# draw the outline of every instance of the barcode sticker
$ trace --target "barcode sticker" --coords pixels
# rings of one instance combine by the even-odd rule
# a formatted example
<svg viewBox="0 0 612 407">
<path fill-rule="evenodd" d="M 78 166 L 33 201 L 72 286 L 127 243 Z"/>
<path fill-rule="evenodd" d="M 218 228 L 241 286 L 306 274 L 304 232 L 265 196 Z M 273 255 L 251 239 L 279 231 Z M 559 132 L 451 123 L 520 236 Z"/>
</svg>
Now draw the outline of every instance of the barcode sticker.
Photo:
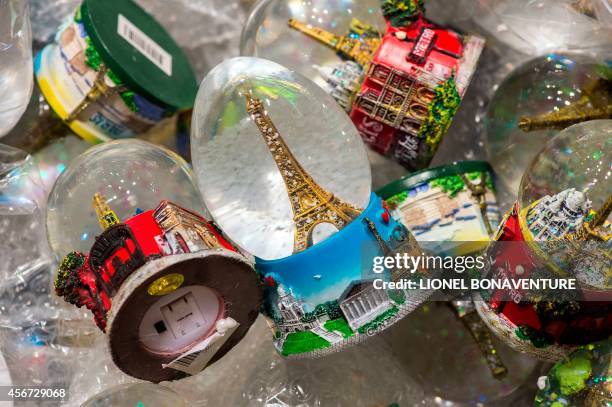
<svg viewBox="0 0 612 407">
<path fill-rule="evenodd" d="M 164 72 L 167 76 L 172 76 L 172 56 L 154 41 L 122 15 L 118 14 L 118 25 L 117 30 L 118 34 L 134 47 L 142 54 Z"/>
<path fill-rule="evenodd" d="M 225 329 L 221 332 L 218 330 L 208 337 L 203 341 L 167 364 L 162 364 L 162 368 L 170 368 L 194 375 L 202 371 L 206 366 L 210 360 L 235 331 L 240 326 L 238 322 L 229 317 L 224 320 L 225 324 Z"/>
</svg>

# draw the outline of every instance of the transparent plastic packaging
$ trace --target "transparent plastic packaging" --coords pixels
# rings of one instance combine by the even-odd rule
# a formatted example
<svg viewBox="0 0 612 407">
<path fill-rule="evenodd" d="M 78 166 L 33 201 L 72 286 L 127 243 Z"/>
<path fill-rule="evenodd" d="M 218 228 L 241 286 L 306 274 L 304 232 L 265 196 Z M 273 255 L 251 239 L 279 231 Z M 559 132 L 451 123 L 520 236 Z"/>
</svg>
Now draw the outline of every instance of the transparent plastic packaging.
<svg viewBox="0 0 612 407">
<path fill-rule="evenodd" d="M 26 109 L 32 92 L 33 80 L 32 47 L 30 19 L 27 0 L 3 0 L 0 4 L 0 138 L 9 132 L 18 121 Z"/>
</svg>

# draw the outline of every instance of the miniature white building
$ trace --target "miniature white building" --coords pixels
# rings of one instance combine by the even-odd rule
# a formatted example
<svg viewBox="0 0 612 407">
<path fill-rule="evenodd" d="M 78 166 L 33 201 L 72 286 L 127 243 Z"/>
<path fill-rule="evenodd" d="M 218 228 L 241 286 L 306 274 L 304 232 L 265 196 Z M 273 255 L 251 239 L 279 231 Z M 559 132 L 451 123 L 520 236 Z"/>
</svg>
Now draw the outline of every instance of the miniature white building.
<svg viewBox="0 0 612 407">
<path fill-rule="evenodd" d="M 378 290 L 374 288 L 371 281 L 353 281 L 347 288 L 340 297 L 338 301 L 341 309 L 351 328 L 355 330 L 374 319 L 378 316 L 392 307 L 393 303 L 385 290 Z"/>
<path fill-rule="evenodd" d="M 534 207 L 528 210 L 526 218 L 528 226 L 535 240 L 544 241 L 560 238 L 570 232 L 574 231 L 581 226 L 591 207 L 591 203 L 588 199 L 585 193 L 570 188 L 552 196 L 548 195 L 540 199 Z"/>
<path fill-rule="evenodd" d="M 288 333 L 309 330 L 313 329 L 321 325 L 320 320 L 316 319 L 311 322 L 303 322 L 302 319 L 304 317 L 305 313 L 303 309 L 303 303 L 297 299 L 295 297 L 291 291 L 287 292 L 281 283 L 278 287 L 277 292 L 279 296 L 278 304 L 277 302 L 282 321 L 279 325 L 280 332 L 284 335 Z"/>
<path fill-rule="evenodd" d="M 351 110 L 354 96 L 360 87 L 363 75 L 363 71 L 360 65 L 353 61 L 344 61 L 335 65 L 331 73 L 322 71 L 322 75 L 326 81 L 326 90 L 338 103 L 343 108 L 347 111 Z"/>
</svg>

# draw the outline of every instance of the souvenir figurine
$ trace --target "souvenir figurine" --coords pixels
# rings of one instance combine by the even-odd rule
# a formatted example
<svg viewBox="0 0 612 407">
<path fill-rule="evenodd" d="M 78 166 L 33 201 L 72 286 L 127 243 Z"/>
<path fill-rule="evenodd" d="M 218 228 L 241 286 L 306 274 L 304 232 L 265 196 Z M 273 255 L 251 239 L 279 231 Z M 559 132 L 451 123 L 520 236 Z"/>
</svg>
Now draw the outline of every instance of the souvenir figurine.
<svg viewBox="0 0 612 407">
<path fill-rule="evenodd" d="M 381 8 L 387 23 L 385 32 L 377 32 L 375 28 L 362 24 L 369 29 L 356 31 L 353 27 L 346 35 L 339 35 L 321 28 L 314 22 L 291 18 L 288 22 L 289 26 L 335 51 L 341 59 L 353 62 L 337 64 L 326 79 L 332 86 L 332 94 L 348 112 L 365 142 L 374 150 L 395 160 L 410 169 L 418 169 L 427 167 L 449 126 L 475 70 L 484 42 L 481 38 L 474 36 L 463 36 L 453 30 L 439 26 L 424 19 L 424 0 L 383 0 Z M 357 80 L 357 65 L 363 73 L 361 80 Z"/>
<path fill-rule="evenodd" d="M 466 161 L 443 166 L 426 169 L 408 175 L 383 187 L 378 193 L 386 202 L 393 216 L 404 224 L 424 248 L 436 254 L 445 255 L 463 256 L 477 253 L 485 248 L 499 222 L 499 212 L 493 182 L 493 171 L 488 163 L 479 161 Z M 448 303 L 477 343 L 494 377 L 500 378 L 506 376 L 507 370 L 494 346 L 488 329 L 477 314 L 469 294 L 455 299 Z"/>
<path fill-rule="evenodd" d="M 552 139 L 536 157 L 523 176 L 518 202 L 504 218 L 488 251 L 492 262 L 489 275 L 506 279 L 550 279 L 554 281 L 576 280 L 576 289 L 558 288 L 536 290 L 504 289 L 487 291 L 476 303 L 478 312 L 491 329 L 513 347 L 546 360 L 558 360 L 577 346 L 607 338 L 612 332 L 612 315 L 609 299 L 611 262 L 609 244 L 611 234 L 609 216 L 612 209 L 612 187 L 609 179 L 612 120 L 597 120 L 571 126 Z"/>
<path fill-rule="evenodd" d="M 148 133 L 162 139 L 173 135 L 173 126 L 165 124 L 179 112 L 191 108 L 197 88 L 195 76 L 185 54 L 158 22 L 131 0 L 121 0 L 108 3 L 84 0 L 70 21 L 61 27 L 53 42 L 45 46 L 36 56 L 34 68 L 37 84 L 28 108 L 20 123 L 6 137 L 6 142 L 32 152 L 42 147 L 51 138 L 62 136 L 71 131 L 92 143 L 137 136 Z"/>
<path fill-rule="evenodd" d="M 226 241 L 215 227 L 198 214 L 175 203 L 164 200 L 151 210 L 143 206 L 152 193 L 167 193 L 185 202 L 197 195 L 197 189 L 191 182 L 186 163 L 170 152 L 142 141 L 132 140 L 108 143 L 91 149 L 73 163 L 58 179 L 52 192 L 47 222 L 53 249 L 61 250 L 79 237 L 53 238 L 56 233 L 69 234 L 79 230 L 96 235 L 88 252 L 71 251 L 61 260 L 55 281 L 55 292 L 66 301 L 78 307 L 84 306 L 92 312 L 97 326 L 106 333 L 108 348 L 114 362 L 125 373 L 138 378 L 154 382 L 179 379 L 197 373 L 221 357 L 241 340 L 257 317 L 261 296 L 261 289 L 251 262 Z M 54 225 L 70 208 L 62 204 L 66 193 L 83 207 L 84 194 L 99 186 L 106 195 L 96 192 L 92 195 L 92 207 L 71 213 L 73 222 Z M 174 190 L 155 177 L 168 170 L 175 183 L 186 189 Z M 113 208 L 114 201 L 124 214 L 127 207 L 138 206 L 133 215 L 120 218 Z M 101 232 L 92 233 L 87 223 L 97 220 Z M 74 184 L 74 176 L 83 178 L 81 183 Z M 139 174 L 148 167 L 152 169 L 150 174 Z"/>
<path fill-rule="evenodd" d="M 211 71 L 202 83 L 194 111 L 192 133 L 192 156 L 198 182 L 208 209 L 215 221 L 236 244 L 256 257 L 256 267 L 264 286 L 265 301 L 262 310 L 273 323 L 274 345 L 284 357 L 311 357 L 328 354 L 360 341 L 386 328 L 414 309 L 430 293 L 423 290 L 385 290 L 375 284 L 412 276 L 408 271 L 382 266 L 375 260 L 401 253 L 419 253 L 418 246 L 408 231 L 392 217 L 380 198 L 370 192 L 370 173 L 366 154 L 355 128 L 339 106 L 320 88 L 300 75 L 270 61 L 254 58 L 235 58 L 221 64 Z"/>
</svg>

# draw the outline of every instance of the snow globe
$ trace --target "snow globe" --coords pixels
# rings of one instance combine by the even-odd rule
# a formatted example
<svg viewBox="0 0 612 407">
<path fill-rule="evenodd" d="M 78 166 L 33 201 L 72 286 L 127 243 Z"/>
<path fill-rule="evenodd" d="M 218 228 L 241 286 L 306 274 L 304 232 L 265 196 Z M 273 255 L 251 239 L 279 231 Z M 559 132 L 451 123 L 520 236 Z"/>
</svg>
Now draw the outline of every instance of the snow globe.
<svg viewBox="0 0 612 407">
<path fill-rule="evenodd" d="M 396 161 L 410 169 L 419 169 L 427 167 L 450 124 L 474 72 L 485 42 L 477 36 L 461 34 L 425 19 L 425 0 L 387 0 L 373 4 L 369 1 L 356 4 L 339 4 L 335 1 L 289 2 L 278 0 L 261 0 L 255 8 L 243 32 L 242 43 L 242 54 L 267 58 L 284 64 L 311 79 L 327 90 L 348 113 L 366 144 L 374 150 Z"/>
<path fill-rule="evenodd" d="M 429 292 L 376 289 L 373 281 L 400 277 L 402 270 L 373 269 L 374 258 L 395 253 L 418 253 L 418 246 L 407 230 L 391 217 L 382 200 L 370 191 L 370 170 L 365 150 L 356 129 L 341 108 L 318 86 L 301 75 L 273 62 L 257 58 L 241 57 L 226 61 L 211 71 L 201 84 L 193 115 L 191 154 L 198 183 L 208 210 L 216 223 L 240 247 L 256 257 L 256 268 L 264 286 L 264 313 L 272 320 L 275 346 L 282 355 L 290 357 L 313 357 L 333 352 L 381 331 L 414 309 Z"/>
<path fill-rule="evenodd" d="M 611 163 L 609 153 L 612 143 L 612 120 L 595 120 L 570 126 L 548 142 L 535 158 L 522 177 L 518 201 L 506 216 L 496 234 L 496 242 L 489 247 L 491 269 L 495 276 L 509 279 L 550 280 L 549 288 L 533 288 L 496 291 L 484 301 L 477 301 L 477 309 L 489 327 L 515 348 L 546 360 L 558 360 L 577 346 L 607 338 L 611 333 L 610 280 L 609 271 L 612 265 L 610 257 L 610 244 L 611 229 L 609 219 L 612 203 Z M 574 281 L 574 289 L 566 283 L 570 280 Z M 565 280 L 565 286 L 558 285 Z"/>
<path fill-rule="evenodd" d="M 261 296 L 261 290 L 251 263 L 226 241 L 216 227 L 201 216 L 203 207 L 188 164 L 173 152 L 143 141 L 131 139 L 111 142 L 92 147 L 70 164 L 57 180 L 51 193 L 47 213 L 47 228 L 50 245 L 57 257 L 62 256 L 54 283 L 56 294 L 69 303 L 92 311 L 97 326 L 106 333 L 108 349 L 116 366 L 133 377 L 154 382 L 179 379 L 199 372 L 222 356 L 241 340 L 257 317 Z"/>
<path fill-rule="evenodd" d="M 513 194 L 517 194 L 520 180 L 524 170 L 542 147 L 561 130 L 581 121 L 612 117 L 612 88 L 611 79 L 606 72 L 605 66 L 593 58 L 583 54 L 569 53 L 551 53 L 527 61 L 508 75 L 499 86 L 490 103 L 486 117 L 487 149 L 489 158 L 501 181 Z"/>
</svg>

